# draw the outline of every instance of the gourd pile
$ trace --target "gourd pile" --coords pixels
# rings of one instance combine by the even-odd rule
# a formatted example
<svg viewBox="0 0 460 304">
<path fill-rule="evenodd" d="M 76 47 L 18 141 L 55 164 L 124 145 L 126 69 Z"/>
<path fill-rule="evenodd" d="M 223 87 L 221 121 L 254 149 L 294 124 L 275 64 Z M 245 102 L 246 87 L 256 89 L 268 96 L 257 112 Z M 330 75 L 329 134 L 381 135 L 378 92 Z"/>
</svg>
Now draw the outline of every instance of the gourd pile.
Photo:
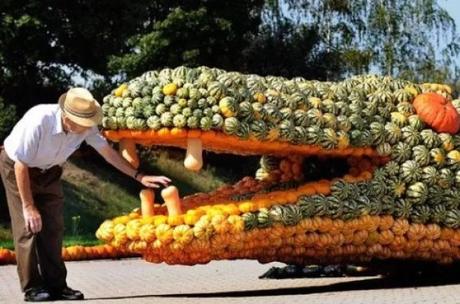
<svg viewBox="0 0 460 304">
<path fill-rule="evenodd" d="M 190 68 L 182 67 L 152 71 L 121 85 L 103 100 L 105 137 L 120 144 L 127 159 L 135 166 L 139 164 L 134 145 L 154 146 L 161 145 L 187 149 L 184 166 L 196 171 L 202 167 L 201 150 L 246 155 L 261 155 L 260 167 L 253 177 L 246 177 L 234 185 L 228 185 L 210 193 L 202 193 L 182 198 L 180 213 L 154 203 L 154 196 L 150 195 L 150 211 L 105 221 L 96 232 L 97 237 L 115 247 L 143 255 L 148 262 L 192 265 L 218 259 L 256 259 L 262 262 L 277 261 L 300 264 L 314 263 L 367 262 L 373 259 L 403 259 L 426 260 L 448 263 L 460 259 L 460 178 L 460 100 L 452 100 L 450 87 L 436 84 L 417 84 L 402 80 L 371 75 L 352 77 L 340 82 L 324 82 L 268 76 L 248 75 L 206 67 Z"/>
<path fill-rule="evenodd" d="M 137 255 L 120 248 L 115 248 L 109 245 L 105 245 L 85 246 L 75 245 L 75 246 L 62 247 L 62 256 L 65 261 L 88 260 L 100 259 L 132 257 Z M 16 256 L 14 251 L 4 248 L 0 248 L 0 265 L 11 264 L 16 264 Z"/>
</svg>

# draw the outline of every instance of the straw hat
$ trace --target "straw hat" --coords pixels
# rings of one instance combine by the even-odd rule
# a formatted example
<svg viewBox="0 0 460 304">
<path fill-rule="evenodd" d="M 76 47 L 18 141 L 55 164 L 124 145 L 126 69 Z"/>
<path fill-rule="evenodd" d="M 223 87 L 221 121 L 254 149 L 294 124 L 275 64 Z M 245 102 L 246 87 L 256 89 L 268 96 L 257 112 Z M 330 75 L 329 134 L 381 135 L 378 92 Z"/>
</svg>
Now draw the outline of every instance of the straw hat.
<svg viewBox="0 0 460 304">
<path fill-rule="evenodd" d="M 62 110 L 68 118 L 79 125 L 87 127 L 91 127 L 100 124 L 103 115 L 101 107 L 98 102 L 94 99 L 92 95 L 87 89 L 81 88 L 71 88 L 65 93 L 60 96 L 59 100 L 59 104 Z"/>
</svg>

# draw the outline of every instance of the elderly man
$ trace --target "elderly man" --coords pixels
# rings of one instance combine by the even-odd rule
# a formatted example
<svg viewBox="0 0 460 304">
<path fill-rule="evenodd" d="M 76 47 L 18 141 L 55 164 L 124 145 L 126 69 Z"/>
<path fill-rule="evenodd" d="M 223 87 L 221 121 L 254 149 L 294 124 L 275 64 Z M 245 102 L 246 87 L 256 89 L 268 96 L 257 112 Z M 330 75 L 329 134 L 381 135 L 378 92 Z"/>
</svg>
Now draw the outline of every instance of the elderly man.
<svg viewBox="0 0 460 304">
<path fill-rule="evenodd" d="M 58 104 L 43 104 L 32 107 L 16 125 L 4 143 L 4 151 L 0 153 L 1 176 L 5 188 L 12 226 L 17 260 L 17 266 L 20 283 L 25 296 L 25 301 L 42 301 L 59 299 L 70 300 L 83 299 L 83 294 L 68 287 L 66 283 L 66 268 L 61 256 L 61 250 L 64 226 L 63 219 L 63 194 L 60 179 L 62 172 L 61 166 L 84 140 L 103 156 L 105 160 L 124 173 L 134 178 L 147 187 L 159 187 L 159 183 L 165 186 L 171 181 L 166 177 L 143 175 L 137 171 L 114 150 L 100 134 L 97 127 L 102 118 L 101 108 L 90 92 L 82 88 L 72 88 L 60 97 Z"/>
</svg>

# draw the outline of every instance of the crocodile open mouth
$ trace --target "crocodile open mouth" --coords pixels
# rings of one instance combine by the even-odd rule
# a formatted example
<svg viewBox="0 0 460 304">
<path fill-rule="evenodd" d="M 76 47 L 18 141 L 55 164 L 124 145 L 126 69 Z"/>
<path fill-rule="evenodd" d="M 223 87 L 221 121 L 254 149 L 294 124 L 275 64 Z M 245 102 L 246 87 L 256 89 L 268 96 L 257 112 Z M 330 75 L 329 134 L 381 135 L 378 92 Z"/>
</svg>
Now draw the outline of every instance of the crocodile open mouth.
<svg viewBox="0 0 460 304">
<path fill-rule="evenodd" d="M 105 131 L 105 136 L 114 141 L 129 141 L 146 146 L 154 146 L 177 147 L 187 150 L 186 157 L 206 162 L 206 158 L 202 153 L 228 154 L 227 161 L 240 167 L 247 165 L 251 167 L 241 171 L 249 172 L 253 171 L 252 175 L 242 177 L 239 181 L 234 179 L 234 184 L 228 184 L 208 193 L 198 193 L 183 197 L 182 200 L 185 210 L 195 208 L 202 205 L 212 205 L 243 201 L 264 197 L 276 198 L 277 202 L 281 204 L 295 202 L 300 196 L 318 194 L 329 195 L 332 182 L 342 179 L 350 183 L 357 183 L 370 180 L 375 169 L 385 164 L 389 158 L 380 156 L 371 148 L 351 148 L 326 150 L 314 145 L 295 145 L 279 141 L 258 141 L 254 139 L 241 139 L 237 137 L 211 131 L 204 132 L 196 131 L 182 131 L 164 128 L 158 131 L 149 130 L 145 131 Z M 198 151 L 192 151 L 192 144 L 198 145 Z M 187 159 L 183 162 L 187 168 Z M 191 168 L 196 171 L 201 168 Z"/>
</svg>

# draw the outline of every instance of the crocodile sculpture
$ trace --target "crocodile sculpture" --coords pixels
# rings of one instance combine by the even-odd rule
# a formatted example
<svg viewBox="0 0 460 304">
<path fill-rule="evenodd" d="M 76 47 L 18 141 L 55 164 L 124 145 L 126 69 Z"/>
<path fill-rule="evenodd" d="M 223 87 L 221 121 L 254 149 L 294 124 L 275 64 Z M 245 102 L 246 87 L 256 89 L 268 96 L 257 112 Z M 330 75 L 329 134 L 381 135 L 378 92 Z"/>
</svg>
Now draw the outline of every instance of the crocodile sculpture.
<svg viewBox="0 0 460 304">
<path fill-rule="evenodd" d="M 130 213 L 103 222 L 96 234 L 98 238 L 118 248 L 141 254 L 148 262 L 190 265 L 223 259 L 255 259 L 263 263 L 277 261 L 300 265 L 310 264 L 353 263 L 388 260 L 430 261 L 447 264 L 460 259 L 460 133 L 460 100 L 452 100 L 450 87 L 436 84 L 417 84 L 402 80 L 372 75 L 357 76 L 338 82 L 324 82 L 268 76 L 248 75 L 206 67 L 190 68 L 182 67 L 147 72 L 113 90 L 103 101 L 103 133 L 109 139 L 125 147 L 162 145 L 187 149 L 186 167 L 195 170 L 201 169 L 201 151 L 260 156 L 260 167 L 253 177 L 245 177 L 234 185 L 226 185 L 211 193 L 202 193 L 181 198 L 182 214 L 168 214 L 164 206 L 155 205 L 153 214 Z M 132 150 L 126 155 L 136 165 L 136 155 Z"/>
</svg>

